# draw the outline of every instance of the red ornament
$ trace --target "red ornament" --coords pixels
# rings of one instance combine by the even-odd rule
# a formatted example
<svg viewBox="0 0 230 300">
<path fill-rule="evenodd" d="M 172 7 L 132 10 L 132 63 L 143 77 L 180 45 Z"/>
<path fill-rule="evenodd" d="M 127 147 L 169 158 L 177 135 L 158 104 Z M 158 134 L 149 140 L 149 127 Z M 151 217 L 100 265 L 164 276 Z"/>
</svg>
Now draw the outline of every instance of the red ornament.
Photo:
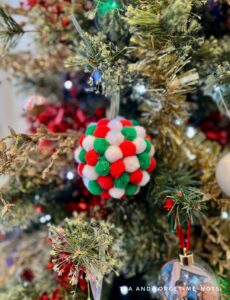
<svg viewBox="0 0 230 300">
<path fill-rule="evenodd" d="M 139 184 L 141 181 L 143 177 L 143 173 L 139 168 L 138 170 L 130 174 L 130 182 L 133 184 Z"/>
<path fill-rule="evenodd" d="M 101 176 L 98 178 L 98 182 L 102 189 L 107 190 L 108 190 L 114 186 L 113 179 L 112 177 L 108 175 L 109 176 Z"/>
<path fill-rule="evenodd" d="M 98 138 L 102 138 L 106 137 L 107 133 L 111 130 L 106 126 L 98 126 L 95 131 L 94 134 L 94 136 Z"/>
<path fill-rule="evenodd" d="M 118 178 L 123 174 L 125 170 L 125 166 L 123 161 L 122 160 L 118 160 L 120 161 L 117 161 L 111 164 L 110 172 L 111 174 L 114 178 Z"/>
<path fill-rule="evenodd" d="M 88 151 L 85 158 L 88 165 L 93 166 L 95 166 L 99 159 L 99 157 L 98 153 L 94 150 L 93 149 L 89 151 Z"/>
<path fill-rule="evenodd" d="M 164 207 L 163 205 L 164 209 L 165 209 L 169 211 L 174 205 L 175 203 L 171 198 L 167 198 Z"/>
</svg>

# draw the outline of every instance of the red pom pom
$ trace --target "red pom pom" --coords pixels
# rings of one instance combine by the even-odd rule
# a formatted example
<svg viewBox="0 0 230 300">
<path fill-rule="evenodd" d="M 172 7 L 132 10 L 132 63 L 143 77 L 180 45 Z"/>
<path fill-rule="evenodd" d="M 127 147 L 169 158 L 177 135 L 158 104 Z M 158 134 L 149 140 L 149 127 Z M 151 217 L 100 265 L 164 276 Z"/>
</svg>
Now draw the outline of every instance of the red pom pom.
<svg viewBox="0 0 230 300">
<path fill-rule="evenodd" d="M 137 151 L 135 144 L 134 144 L 130 141 L 125 141 L 121 143 L 119 147 L 121 150 L 124 156 L 132 156 L 136 154 L 136 149 Z"/>
<path fill-rule="evenodd" d="M 110 130 L 107 126 L 98 126 L 95 131 L 94 134 L 95 137 L 100 138 L 105 138 L 105 137 Z"/>
<path fill-rule="evenodd" d="M 98 121 L 97 126 L 107 126 L 109 122 L 109 120 L 107 119 L 102 119 Z"/>
<path fill-rule="evenodd" d="M 98 183 L 101 187 L 102 189 L 107 190 L 108 190 L 114 186 L 114 183 L 112 177 L 108 175 L 109 176 L 100 176 L 97 181 L 98 181 Z"/>
<path fill-rule="evenodd" d="M 151 136 L 150 135 L 146 135 L 145 138 L 151 142 L 152 140 Z"/>
<path fill-rule="evenodd" d="M 84 135 L 80 137 L 79 142 L 79 143 L 82 148 L 82 144 L 85 137 L 85 135 Z"/>
<path fill-rule="evenodd" d="M 99 157 L 98 153 L 94 150 L 93 149 L 87 152 L 85 157 L 87 164 L 91 166 L 95 166 L 99 159 Z"/>
<path fill-rule="evenodd" d="M 80 176 L 83 176 L 83 172 L 82 174 L 83 171 L 83 167 L 84 169 L 85 164 L 81 163 L 78 165 L 78 172 Z"/>
<path fill-rule="evenodd" d="M 130 182 L 133 184 L 138 184 L 141 182 L 143 175 L 143 174 L 141 170 L 142 169 L 138 169 L 138 170 L 130 174 Z"/>
<path fill-rule="evenodd" d="M 104 192 L 101 194 L 101 198 L 105 200 L 112 198 L 111 197 L 108 192 Z"/>
<path fill-rule="evenodd" d="M 123 127 L 128 126 L 133 126 L 132 122 L 130 120 L 122 119 L 124 120 L 120 120 L 120 121 L 123 126 Z"/>
<path fill-rule="evenodd" d="M 147 168 L 147 172 L 149 172 L 149 173 L 154 171 L 156 167 L 156 160 L 153 158 L 151 158 L 151 163 L 148 169 Z"/>
<path fill-rule="evenodd" d="M 121 160 L 119 160 L 111 164 L 110 172 L 113 177 L 116 178 L 120 177 L 123 173 L 125 170 L 125 165 L 123 161 Z"/>
</svg>

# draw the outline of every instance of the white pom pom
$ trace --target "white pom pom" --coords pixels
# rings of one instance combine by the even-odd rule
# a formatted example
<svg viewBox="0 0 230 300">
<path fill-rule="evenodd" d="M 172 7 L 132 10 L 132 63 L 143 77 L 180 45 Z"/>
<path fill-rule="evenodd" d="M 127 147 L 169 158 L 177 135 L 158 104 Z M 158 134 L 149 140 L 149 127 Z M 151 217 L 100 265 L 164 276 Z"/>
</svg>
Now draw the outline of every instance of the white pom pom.
<svg viewBox="0 0 230 300">
<path fill-rule="evenodd" d="M 97 179 L 99 175 L 96 172 L 94 168 L 94 167 L 87 165 L 85 165 L 82 172 L 83 176 L 90 180 L 95 180 Z"/>
<path fill-rule="evenodd" d="M 121 130 L 123 127 L 121 123 L 118 119 L 114 119 L 110 121 L 107 126 L 112 130 L 118 131 L 122 131 Z"/>
<path fill-rule="evenodd" d="M 92 150 L 94 148 L 93 143 L 94 145 L 95 137 L 90 135 L 88 136 L 86 136 L 83 140 L 82 144 L 83 148 L 87 151 Z"/>
<path fill-rule="evenodd" d="M 83 148 L 79 146 L 74 152 L 74 159 L 79 163 L 80 163 L 79 156 L 80 152 L 82 149 Z"/>
<path fill-rule="evenodd" d="M 89 182 L 90 180 L 89 179 L 84 177 L 83 180 L 84 185 L 88 188 Z"/>
<path fill-rule="evenodd" d="M 138 186 L 138 188 L 136 192 L 133 194 L 135 195 L 139 193 L 140 191 L 140 186 Z"/>
<path fill-rule="evenodd" d="M 123 161 L 124 161 L 126 171 L 132 173 L 130 172 L 135 172 L 140 166 L 138 158 L 135 156 L 128 156 L 130 157 L 125 157 Z"/>
<path fill-rule="evenodd" d="M 150 157 L 153 157 L 155 153 L 155 148 L 152 144 L 151 149 L 149 153 Z"/>
<path fill-rule="evenodd" d="M 144 127 L 140 126 L 135 126 L 135 129 L 137 133 L 138 137 L 143 137 L 143 139 L 146 135 L 146 131 Z"/>
<path fill-rule="evenodd" d="M 145 150 L 147 146 L 146 141 L 145 143 L 144 138 L 140 137 L 137 137 L 133 142 L 135 145 L 137 149 L 136 153 L 139 154 L 145 151 Z"/>
<path fill-rule="evenodd" d="M 124 141 L 124 137 L 119 131 L 111 130 L 106 136 L 107 141 L 112 145 L 118 146 Z"/>
<path fill-rule="evenodd" d="M 120 199 L 125 193 L 126 192 L 122 189 L 117 188 L 113 187 L 115 188 L 111 188 L 109 191 L 110 196 L 113 198 Z"/>
<path fill-rule="evenodd" d="M 112 163 L 122 158 L 123 156 L 122 152 L 119 147 L 115 146 L 109 146 L 105 153 L 105 157 L 108 161 Z"/>
<path fill-rule="evenodd" d="M 149 182 L 150 178 L 150 176 L 148 172 L 144 171 L 143 172 L 143 176 L 141 182 L 139 184 L 140 186 L 144 186 Z"/>
</svg>

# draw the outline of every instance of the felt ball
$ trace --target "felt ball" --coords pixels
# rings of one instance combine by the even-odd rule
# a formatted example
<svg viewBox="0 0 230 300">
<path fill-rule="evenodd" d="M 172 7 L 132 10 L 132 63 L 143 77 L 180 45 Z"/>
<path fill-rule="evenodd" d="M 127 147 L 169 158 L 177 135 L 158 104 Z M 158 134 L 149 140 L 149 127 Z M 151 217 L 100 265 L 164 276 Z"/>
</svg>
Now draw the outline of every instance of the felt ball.
<svg viewBox="0 0 230 300">
<path fill-rule="evenodd" d="M 108 174 L 109 174 L 110 170 L 110 163 L 105 159 L 101 158 L 97 163 L 95 167 L 95 169 L 96 173 L 100 175 L 104 175 L 104 176 Z"/>
<path fill-rule="evenodd" d="M 143 173 L 139 168 L 138 170 L 132 173 L 130 173 L 130 182 L 133 184 L 140 184 L 141 181 L 143 177 Z"/>
<path fill-rule="evenodd" d="M 141 186 L 145 186 L 150 179 L 149 173 L 153 171 L 156 166 L 156 162 L 153 156 L 155 152 L 154 146 L 151 143 L 151 137 L 147 136 L 145 130 L 138 122 L 129 120 L 119 117 L 112 120 L 103 119 L 96 123 L 91 123 L 86 130 L 86 134 L 81 137 L 79 141 L 80 145 L 74 153 L 74 157 L 79 164 L 78 169 L 78 173 L 83 177 L 83 181 L 88 190 L 95 195 L 99 195 L 104 199 L 115 198 L 120 199 L 126 196 L 138 194 Z"/>
<path fill-rule="evenodd" d="M 120 131 L 122 128 L 123 127 L 121 123 L 118 119 L 114 119 L 110 121 L 107 126 L 112 130 Z"/>
<path fill-rule="evenodd" d="M 144 127 L 140 126 L 136 126 L 134 127 L 136 131 L 138 136 L 144 138 L 146 137 L 146 131 Z"/>
<path fill-rule="evenodd" d="M 112 163 L 122 158 L 123 156 L 122 152 L 120 148 L 116 146 L 109 146 L 105 152 L 105 156 L 107 160 L 111 163 Z"/>
<path fill-rule="evenodd" d="M 83 176 L 83 169 L 85 165 L 86 164 L 80 163 L 79 162 L 78 168 L 78 172 L 80 176 Z"/>
<path fill-rule="evenodd" d="M 95 130 L 94 132 L 94 136 L 98 138 L 102 138 L 106 137 L 107 133 L 110 131 L 109 127 L 105 126 L 98 126 Z"/>
<path fill-rule="evenodd" d="M 117 178 L 121 176 L 125 170 L 125 165 L 123 161 L 121 160 L 119 160 L 111 164 L 110 173 L 114 178 Z"/>
<path fill-rule="evenodd" d="M 132 124 L 135 126 L 139 126 L 140 125 L 138 121 L 135 120 L 131 120 Z"/>
<path fill-rule="evenodd" d="M 100 195 L 103 191 L 102 189 L 96 180 L 90 180 L 88 184 L 88 188 L 90 192 L 94 195 Z"/>
<path fill-rule="evenodd" d="M 96 172 L 94 167 L 87 165 L 85 165 L 82 171 L 83 176 L 91 180 L 96 180 L 98 177 L 98 173 Z"/>
<path fill-rule="evenodd" d="M 143 176 L 141 182 L 139 184 L 140 186 L 144 186 L 149 182 L 150 178 L 149 172 L 148 174 L 146 171 L 143 171 Z"/>
<path fill-rule="evenodd" d="M 151 162 L 151 159 L 149 155 L 145 152 L 143 153 L 138 155 L 138 157 L 141 169 L 145 170 L 146 169 L 150 166 Z"/>
<path fill-rule="evenodd" d="M 114 180 L 114 186 L 118 188 L 123 189 L 126 187 L 130 180 L 130 177 L 128 173 L 124 172 L 120 177 Z"/>
<path fill-rule="evenodd" d="M 106 136 L 107 141 L 112 145 L 119 146 L 124 140 L 124 136 L 118 131 L 112 130 L 108 132 Z"/>
<path fill-rule="evenodd" d="M 108 176 L 101 176 L 98 178 L 98 182 L 100 186 L 103 190 L 107 190 L 111 189 L 114 185 L 113 178 L 111 176 L 107 175 Z"/>
<path fill-rule="evenodd" d="M 135 172 L 140 166 L 138 158 L 135 156 L 128 156 L 130 157 L 125 157 L 123 161 L 124 161 L 125 166 L 125 170 L 130 173 Z"/>
<path fill-rule="evenodd" d="M 97 125 L 95 123 L 91 123 L 91 125 L 90 123 L 86 130 L 86 134 L 87 136 L 90 135 L 94 135 L 94 131 L 96 130 Z"/>
<path fill-rule="evenodd" d="M 123 127 L 128 126 L 132 126 L 133 125 L 131 121 L 126 119 L 124 119 L 120 121 L 123 126 Z"/>
<path fill-rule="evenodd" d="M 85 157 L 86 155 L 86 151 L 82 148 L 80 151 L 79 156 L 78 157 L 80 162 L 85 163 L 86 161 Z"/>
<path fill-rule="evenodd" d="M 113 189 L 112 187 L 109 191 L 109 193 L 112 198 L 119 199 L 123 197 L 125 193 L 125 190 L 119 188 L 114 187 Z"/>
<path fill-rule="evenodd" d="M 133 184 L 129 183 L 131 184 L 128 184 L 125 190 L 125 193 L 129 196 L 133 195 L 137 192 L 138 188 L 138 185 Z"/>
<path fill-rule="evenodd" d="M 153 158 L 151 158 L 151 162 L 150 165 L 146 171 L 150 173 L 154 171 L 156 167 L 156 160 Z"/>
<path fill-rule="evenodd" d="M 95 166 L 99 159 L 99 157 L 98 153 L 94 150 L 93 149 L 87 152 L 85 157 L 86 161 L 87 164 L 91 166 Z"/>
<path fill-rule="evenodd" d="M 144 152 L 147 146 L 147 145 L 144 139 L 140 137 L 137 137 L 136 139 L 131 142 L 136 146 L 136 153 L 139 154 Z"/>
<path fill-rule="evenodd" d="M 109 122 L 109 120 L 107 119 L 102 119 L 98 121 L 97 126 L 107 126 Z"/>
<path fill-rule="evenodd" d="M 124 141 L 124 142 L 120 144 L 119 148 L 121 149 L 123 156 L 132 156 L 136 154 L 136 149 L 137 151 L 135 144 L 130 141 Z"/>
<path fill-rule="evenodd" d="M 93 149 L 94 147 L 94 145 L 95 137 L 91 136 L 87 136 L 87 138 L 86 136 L 82 142 L 82 145 L 85 150 L 88 151 Z"/>
<path fill-rule="evenodd" d="M 137 137 L 137 133 L 135 129 L 132 127 L 124 127 L 121 131 L 121 132 L 127 140 L 131 140 L 131 141 L 135 139 Z"/>
<path fill-rule="evenodd" d="M 100 154 L 104 154 L 104 153 L 109 146 L 109 143 L 106 139 L 102 138 L 96 138 L 94 142 L 94 149 Z"/>
</svg>

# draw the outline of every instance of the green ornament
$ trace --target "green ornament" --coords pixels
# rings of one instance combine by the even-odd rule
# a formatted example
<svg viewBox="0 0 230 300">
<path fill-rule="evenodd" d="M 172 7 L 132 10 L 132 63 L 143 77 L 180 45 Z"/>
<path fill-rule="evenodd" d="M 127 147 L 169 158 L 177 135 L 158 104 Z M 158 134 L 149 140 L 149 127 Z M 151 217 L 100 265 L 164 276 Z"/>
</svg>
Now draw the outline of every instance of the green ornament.
<svg viewBox="0 0 230 300">
<path fill-rule="evenodd" d="M 122 128 L 121 132 L 125 137 L 127 140 L 131 140 L 131 141 L 135 139 L 137 137 L 137 133 L 135 129 L 131 127 L 123 127 L 123 130 Z"/>
<path fill-rule="evenodd" d="M 125 172 L 126 173 L 124 173 L 118 178 L 114 180 L 114 186 L 117 188 L 124 189 L 127 185 L 129 182 L 130 178 L 129 174 Z"/>
<path fill-rule="evenodd" d="M 105 158 L 101 158 L 103 159 L 100 159 L 97 163 L 95 167 L 95 171 L 100 175 L 104 176 L 108 174 L 109 174 L 110 170 L 110 164 Z"/>
<path fill-rule="evenodd" d="M 132 124 L 135 126 L 140 126 L 139 122 L 136 120 L 131 120 Z"/>
<path fill-rule="evenodd" d="M 95 151 L 102 155 L 103 155 L 105 151 L 106 151 L 109 146 L 109 142 L 106 139 L 102 138 L 96 138 L 94 142 L 94 147 Z"/>
<path fill-rule="evenodd" d="M 128 184 L 125 190 L 125 194 L 129 196 L 130 196 L 134 195 L 137 191 L 138 189 L 138 185 L 133 184 L 129 183 L 131 184 Z"/>
<path fill-rule="evenodd" d="M 150 165 L 151 163 L 151 159 L 147 153 L 145 151 L 144 153 L 137 155 L 140 165 L 140 168 L 143 170 L 147 169 Z"/>
<path fill-rule="evenodd" d="M 97 126 L 98 125 L 93 124 L 91 125 L 89 125 L 86 130 L 86 134 L 87 136 L 90 135 L 94 135 L 94 132 Z"/>
<path fill-rule="evenodd" d="M 79 154 L 79 159 L 81 163 L 86 163 L 86 161 L 85 157 L 87 152 L 82 148 Z"/>
<path fill-rule="evenodd" d="M 103 191 L 99 184 L 98 184 L 96 180 L 91 180 L 90 182 L 89 180 L 88 188 L 90 192 L 94 195 L 100 195 Z"/>
<path fill-rule="evenodd" d="M 151 149 L 151 144 L 149 140 L 145 138 L 146 139 L 144 139 L 147 146 L 146 147 L 145 152 L 149 153 Z"/>
</svg>

